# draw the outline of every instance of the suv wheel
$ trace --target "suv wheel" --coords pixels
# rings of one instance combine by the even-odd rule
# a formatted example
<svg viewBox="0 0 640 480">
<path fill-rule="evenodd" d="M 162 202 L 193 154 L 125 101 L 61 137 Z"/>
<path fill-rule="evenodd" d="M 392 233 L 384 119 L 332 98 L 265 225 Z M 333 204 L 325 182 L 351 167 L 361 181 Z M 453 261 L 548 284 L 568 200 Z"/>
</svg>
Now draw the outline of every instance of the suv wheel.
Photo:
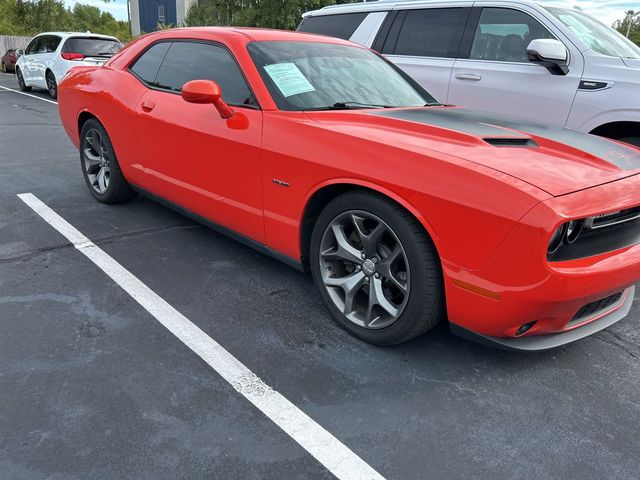
<svg viewBox="0 0 640 480">
<path fill-rule="evenodd" d="M 54 74 L 50 71 L 48 71 L 45 76 L 47 87 L 49 94 L 53 99 L 57 99 L 57 83 Z"/>
<path fill-rule="evenodd" d="M 434 246 L 421 225 L 405 210 L 393 202 L 377 194 L 362 192 L 351 192 L 342 195 L 330 202 L 320 214 L 312 233 L 310 259 L 312 276 L 324 303 L 339 324 L 354 335 L 370 343 L 381 345 L 397 344 L 417 336 L 434 327 L 443 316 L 443 289 L 440 262 Z"/>
<path fill-rule="evenodd" d="M 28 92 L 32 90 L 31 86 L 27 86 L 24 80 L 21 70 L 18 68 L 16 68 L 16 75 L 18 83 L 19 89 L 24 92 Z"/>
</svg>

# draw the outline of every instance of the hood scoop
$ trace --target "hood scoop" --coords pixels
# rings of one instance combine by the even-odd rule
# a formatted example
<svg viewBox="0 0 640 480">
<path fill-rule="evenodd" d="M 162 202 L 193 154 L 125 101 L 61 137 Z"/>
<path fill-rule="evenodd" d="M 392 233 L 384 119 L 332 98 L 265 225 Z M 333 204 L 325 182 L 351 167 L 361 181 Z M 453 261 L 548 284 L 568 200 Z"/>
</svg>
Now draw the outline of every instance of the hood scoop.
<svg viewBox="0 0 640 480">
<path fill-rule="evenodd" d="M 482 138 L 485 142 L 496 147 L 525 147 L 534 148 L 538 146 L 536 142 L 529 138 L 500 138 L 495 137 L 491 138 Z"/>
</svg>

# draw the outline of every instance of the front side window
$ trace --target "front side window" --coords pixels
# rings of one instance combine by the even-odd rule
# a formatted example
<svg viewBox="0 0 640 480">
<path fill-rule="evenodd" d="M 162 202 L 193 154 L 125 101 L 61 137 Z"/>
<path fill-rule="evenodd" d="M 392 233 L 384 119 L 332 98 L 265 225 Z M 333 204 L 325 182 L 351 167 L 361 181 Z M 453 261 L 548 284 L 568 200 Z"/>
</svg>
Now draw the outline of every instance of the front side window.
<svg viewBox="0 0 640 480">
<path fill-rule="evenodd" d="M 368 13 L 349 13 L 347 14 L 338 14 L 310 17 L 306 18 L 298 27 L 298 31 L 303 32 L 321 34 L 348 40 L 362 22 Z"/>
<path fill-rule="evenodd" d="M 38 43 L 40 42 L 41 37 L 36 37 L 30 42 L 25 51 L 25 55 L 28 55 L 36 53 L 38 47 Z"/>
<path fill-rule="evenodd" d="M 367 49 L 351 46 L 311 42 L 275 42 L 253 42 L 248 45 L 249 52 L 262 78 L 277 106 L 282 110 L 303 110 L 341 108 L 360 108 L 387 106 L 421 106 L 436 102 L 427 92 L 385 60 Z"/>
<path fill-rule="evenodd" d="M 470 54 L 470 59 L 527 63 L 528 59 L 526 50 L 531 41 L 537 39 L 549 39 L 554 38 L 552 34 L 536 20 L 528 14 L 517 10 L 502 8 L 483 8 L 474 38 Z"/>
<path fill-rule="evenodd" d="M 229 51 L 222 47 L 206 43 L 199 43 L 183 41 L 177 41 L 172 44 L 164 59 L 152 86 L 177 92 L 181 91 L 183 85 L 192 80 L 212 80 L 218 83 L 221 88 L 224 100 L 233 105 L 256 105 L 254 98 L 237 64 Z"/>
<path fill-rule="evenodd" d="M 431 9 L 408 10 L 399 32 L 396 45 L 392 53 L 397 55 L 450 58 L 456 57 L 462 36 L 467 15 L 469 9 L 457 8 L 435 8 Z"/>
<path fill-rule="evenodd" d="M 547 10 L 557 18 L 565 25 L 590 48 L 597 53 L 602 55 L 609 56 L 636 59 L 640 59 L 640 48 L 613 29 L 599 22 L 593 18 L 579 11 L 560 8 L 554 8 L 548 7 Z"/>
</svg>

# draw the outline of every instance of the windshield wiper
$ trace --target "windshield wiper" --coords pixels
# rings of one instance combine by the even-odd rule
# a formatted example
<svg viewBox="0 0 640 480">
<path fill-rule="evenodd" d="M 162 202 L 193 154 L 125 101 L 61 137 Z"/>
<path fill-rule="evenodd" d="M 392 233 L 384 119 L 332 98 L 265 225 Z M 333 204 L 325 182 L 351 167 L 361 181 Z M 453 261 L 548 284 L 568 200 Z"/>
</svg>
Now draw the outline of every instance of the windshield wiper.
<svg viewBox="0 0 640 480">
<path fill-rule="evenodd" d="M 337 102 L 332 105 L 321 107 L 308 108 L 304 109 L 309 111 L 316 110 L 341 110 L 358 109 L 367 108 L 371 109 L 380 108 L 393 108 L 393 106 L 385 105 L 374 104 L 370 104 L 358 102 Z"/>
</svg>

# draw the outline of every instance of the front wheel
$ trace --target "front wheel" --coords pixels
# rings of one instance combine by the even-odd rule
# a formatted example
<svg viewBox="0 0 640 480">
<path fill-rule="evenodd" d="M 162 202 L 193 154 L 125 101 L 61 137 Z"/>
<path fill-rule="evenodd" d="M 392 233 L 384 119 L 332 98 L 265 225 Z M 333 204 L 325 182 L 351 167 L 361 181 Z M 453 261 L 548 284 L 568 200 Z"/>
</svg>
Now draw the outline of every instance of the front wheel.
<svg viewBox="0 0 640 480">
<path fill-rule="evenodd" d="M 112 144 L 104 127 L 95 119 L 88 119 L 83 126 L 80 135 L 80 153 L 82 170 L 87 185 L 94 198 L 103 203 L 117 203 L 129 200 L 135 196 L 135 192 L 131 188 L 121 172 Z"/>
<path fill-rule="evenodd" d="M 433 243 L 417 220 L 401 207 L 385 197 L 367 192 L 351 192 L 340 196 L 330 202 L 320 214 L 312 234 L 310 253 L 311 271 L 323 301 L 338 323 L 352 334 L 368 342 L 379 345 L 390 345 L 404 342 L 421 334 L 434 327 L 443 317 L 443 289 L 440 262 Z"/>
<path fill-rule="evenodd" d="M 18 68 L 16 68 L 16 75 L 18 83 L 19 89 L 24 92 L 28 92 L 32 90 L 31 86 L 27 86 L 23 77 L 21 70 Z"/>
<path fill-rule="evenodd" d="M 56 99 L 57 99 L 57 88 L 58 88 L 56 80 L 54 74 L 50 71 L 49 70 L 46 74 L 45 79 L 46 79 L 47 89 L 51 98 Z"/>
</svg>

